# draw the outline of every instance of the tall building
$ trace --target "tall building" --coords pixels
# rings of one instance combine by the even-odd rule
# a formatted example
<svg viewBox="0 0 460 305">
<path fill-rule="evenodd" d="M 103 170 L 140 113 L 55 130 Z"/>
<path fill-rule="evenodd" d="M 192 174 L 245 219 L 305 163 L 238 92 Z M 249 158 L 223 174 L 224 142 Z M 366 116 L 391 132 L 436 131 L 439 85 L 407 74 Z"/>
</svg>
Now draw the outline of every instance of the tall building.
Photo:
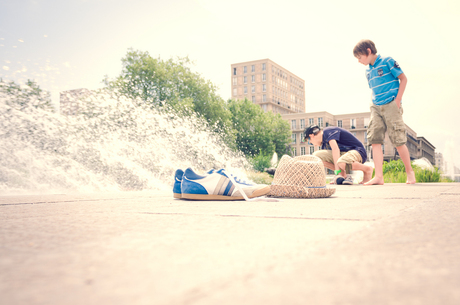
<svg viewBox="0 0 460 305">
<path fill-rule="evenodd" d="M 262 59 L 253 61 L 231 64 L 231 77 L 232 99 L 242 99 L 246 98 L 256 104 L 259 104 L 265 112 L 269 111 L 282 114 L 301 113 L 305 112 L 305 81 L 269 59 Z"/>
<path fill-rule="evenodd" d="M 345 129 L 349 131 L 361 141 L 366 149 L 369 157 L 371 157 L 371 146 L 367 140 L 367 130 L 370 120 L 370 112 L 335 115 L 325 112 L 302 113 L 294 114 L 285 114 L 281 117 L 287 121 L 291 127 L 292 134 L 289 154 L 295 156 L 312 154 L 319 148 L 313 146 L 309 141 L 305 143 L 303 133 L 305 127 L 315 124 L 322 128 L 330 126 L 337 126 Z M 410 153 L 411 159 L 417 159 L 423 157 L 427 158 L 434 166 L 436 162 L 435 157 L 435 147 L 423 137 L 418 137 L 415 131 L 406 125 L 406 129 L 407 141 L 406 145 Z M 387 132 L 382 147 L 385 161 L 399 159 L 399 154 L 389 139 Z"/>
<path fill-rule="evenodd" d="M 439 170 L 443 172 L 447 169 L 446 168 L 444 160 L 443 155 L 442 153 L 435 153 L 436 165 L 439 169 Z"/>
</svg>

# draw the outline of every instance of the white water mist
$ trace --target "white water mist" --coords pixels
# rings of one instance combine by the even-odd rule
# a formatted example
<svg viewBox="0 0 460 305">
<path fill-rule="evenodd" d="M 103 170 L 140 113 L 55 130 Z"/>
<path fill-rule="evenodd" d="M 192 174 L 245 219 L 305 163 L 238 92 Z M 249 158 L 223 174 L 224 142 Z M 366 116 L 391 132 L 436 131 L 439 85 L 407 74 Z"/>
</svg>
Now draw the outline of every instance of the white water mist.
<svg viewBox="0 0 460 305">
<path fill-rule="evenodd" d="M 0 91 L 0 194 L 51 193 L 112 191 L 141 190 L 172 190 L 173 174 L 176 169 L 191 167 L 198 171 L 213 168 L 224 168 L 241 175 L 248 164 L 242 155 L 230 150 L 222 141 L 219 136 L 209 131 L 202 119 L 195 117 L 182 117 L 169 113 L 163 113 L 134 101 L 103 94 L 93 95 L 79 102 L 81 114 L 73 116 L 64 116 L 32 107 L 34 101 L 25 101 L 22 106 L 17 103 L 18 97 Z"/>
</svg>

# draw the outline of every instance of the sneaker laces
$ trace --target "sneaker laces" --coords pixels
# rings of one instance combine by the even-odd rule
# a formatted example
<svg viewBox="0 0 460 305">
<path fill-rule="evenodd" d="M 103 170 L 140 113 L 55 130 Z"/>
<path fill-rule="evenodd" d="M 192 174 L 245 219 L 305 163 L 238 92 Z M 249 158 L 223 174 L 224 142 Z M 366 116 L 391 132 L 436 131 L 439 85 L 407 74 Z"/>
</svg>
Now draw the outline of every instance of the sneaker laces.
<svg viewBox="0 0 460 305">
<path fill-rule="evenodd" d="M 273 198 L 261 197 L 253 198 L 249 199 L 244 191 L 240 185 L 240 184 L 235 181 L 235 177 L 233 175 L 226 172 L 224 168 L 222 171 L 232 182 L 243 196 L 246 201 L 262 201 L 273 202 L 277 202 L 281 201 L 281 200 Z"/>
</svg>

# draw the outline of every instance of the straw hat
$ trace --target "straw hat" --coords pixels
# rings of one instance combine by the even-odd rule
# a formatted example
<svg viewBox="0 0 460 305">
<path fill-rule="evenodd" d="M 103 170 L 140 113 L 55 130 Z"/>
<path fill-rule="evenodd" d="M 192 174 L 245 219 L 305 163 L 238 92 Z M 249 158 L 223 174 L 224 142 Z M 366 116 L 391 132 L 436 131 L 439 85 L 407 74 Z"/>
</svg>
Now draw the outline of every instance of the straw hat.
<svg viewBox="0 0 460 305">
<path fill-rule="evenodd" d="M 293 158 L 285 154 L 281 159 L 275 173 L 273 181 L 268 196 L 279 197 L 308 198 L 323 198 L 328 197 L 335 193 L 336 188 L 326 188 L 326 179 L 324 167 L 322 161 L 318 157 L 309 155 L 300 156 Z"/>
</svg>

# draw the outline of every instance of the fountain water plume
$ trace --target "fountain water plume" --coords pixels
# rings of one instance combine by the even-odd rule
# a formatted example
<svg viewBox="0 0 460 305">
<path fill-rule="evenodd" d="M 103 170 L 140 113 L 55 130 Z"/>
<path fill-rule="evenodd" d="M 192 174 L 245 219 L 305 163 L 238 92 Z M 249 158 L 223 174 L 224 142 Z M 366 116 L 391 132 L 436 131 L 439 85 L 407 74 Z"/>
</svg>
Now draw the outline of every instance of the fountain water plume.
<svg viewBox="0 0 460 305">
<path fill-rule="evenodd" d="M 421 158 L 413 161 L 412 162 L 412 163 L 422 169 L 429 170 L 433 172 L 435 169 L 434 167 L 428 159 L 424 157 Z"/>
<path fill-rule="evenodd" d="M 278 156 L 276 152 L 275 151 L 271 159 L 270 163 L 272 168 L 276 168 L 278 164 Z"/>
<path fill-rule="evenodd" d="M 120 98 L 106 92 L 91 95 L 77 102 L 80 106 L 79 114 L 72 116 L 64 116 L 34 107 L 19 107 L 16 101 L 17 97 L 2 91 L 0 97 L 0 194 L 53 193 L 140 190 L 168 190 L 172 188 L 174 170 L 180 168 L 193 167 L 197 171 L 213 168 L 225 168 L 240 176 L 244 175 L 248 163 L 241 153 L 234 152 L 225 145 L 219 135 L 211 132 L 203 120 L 195 116 L 183 117 L 170 112 L 156 110 L 137 101 Z"/>
</svg>

